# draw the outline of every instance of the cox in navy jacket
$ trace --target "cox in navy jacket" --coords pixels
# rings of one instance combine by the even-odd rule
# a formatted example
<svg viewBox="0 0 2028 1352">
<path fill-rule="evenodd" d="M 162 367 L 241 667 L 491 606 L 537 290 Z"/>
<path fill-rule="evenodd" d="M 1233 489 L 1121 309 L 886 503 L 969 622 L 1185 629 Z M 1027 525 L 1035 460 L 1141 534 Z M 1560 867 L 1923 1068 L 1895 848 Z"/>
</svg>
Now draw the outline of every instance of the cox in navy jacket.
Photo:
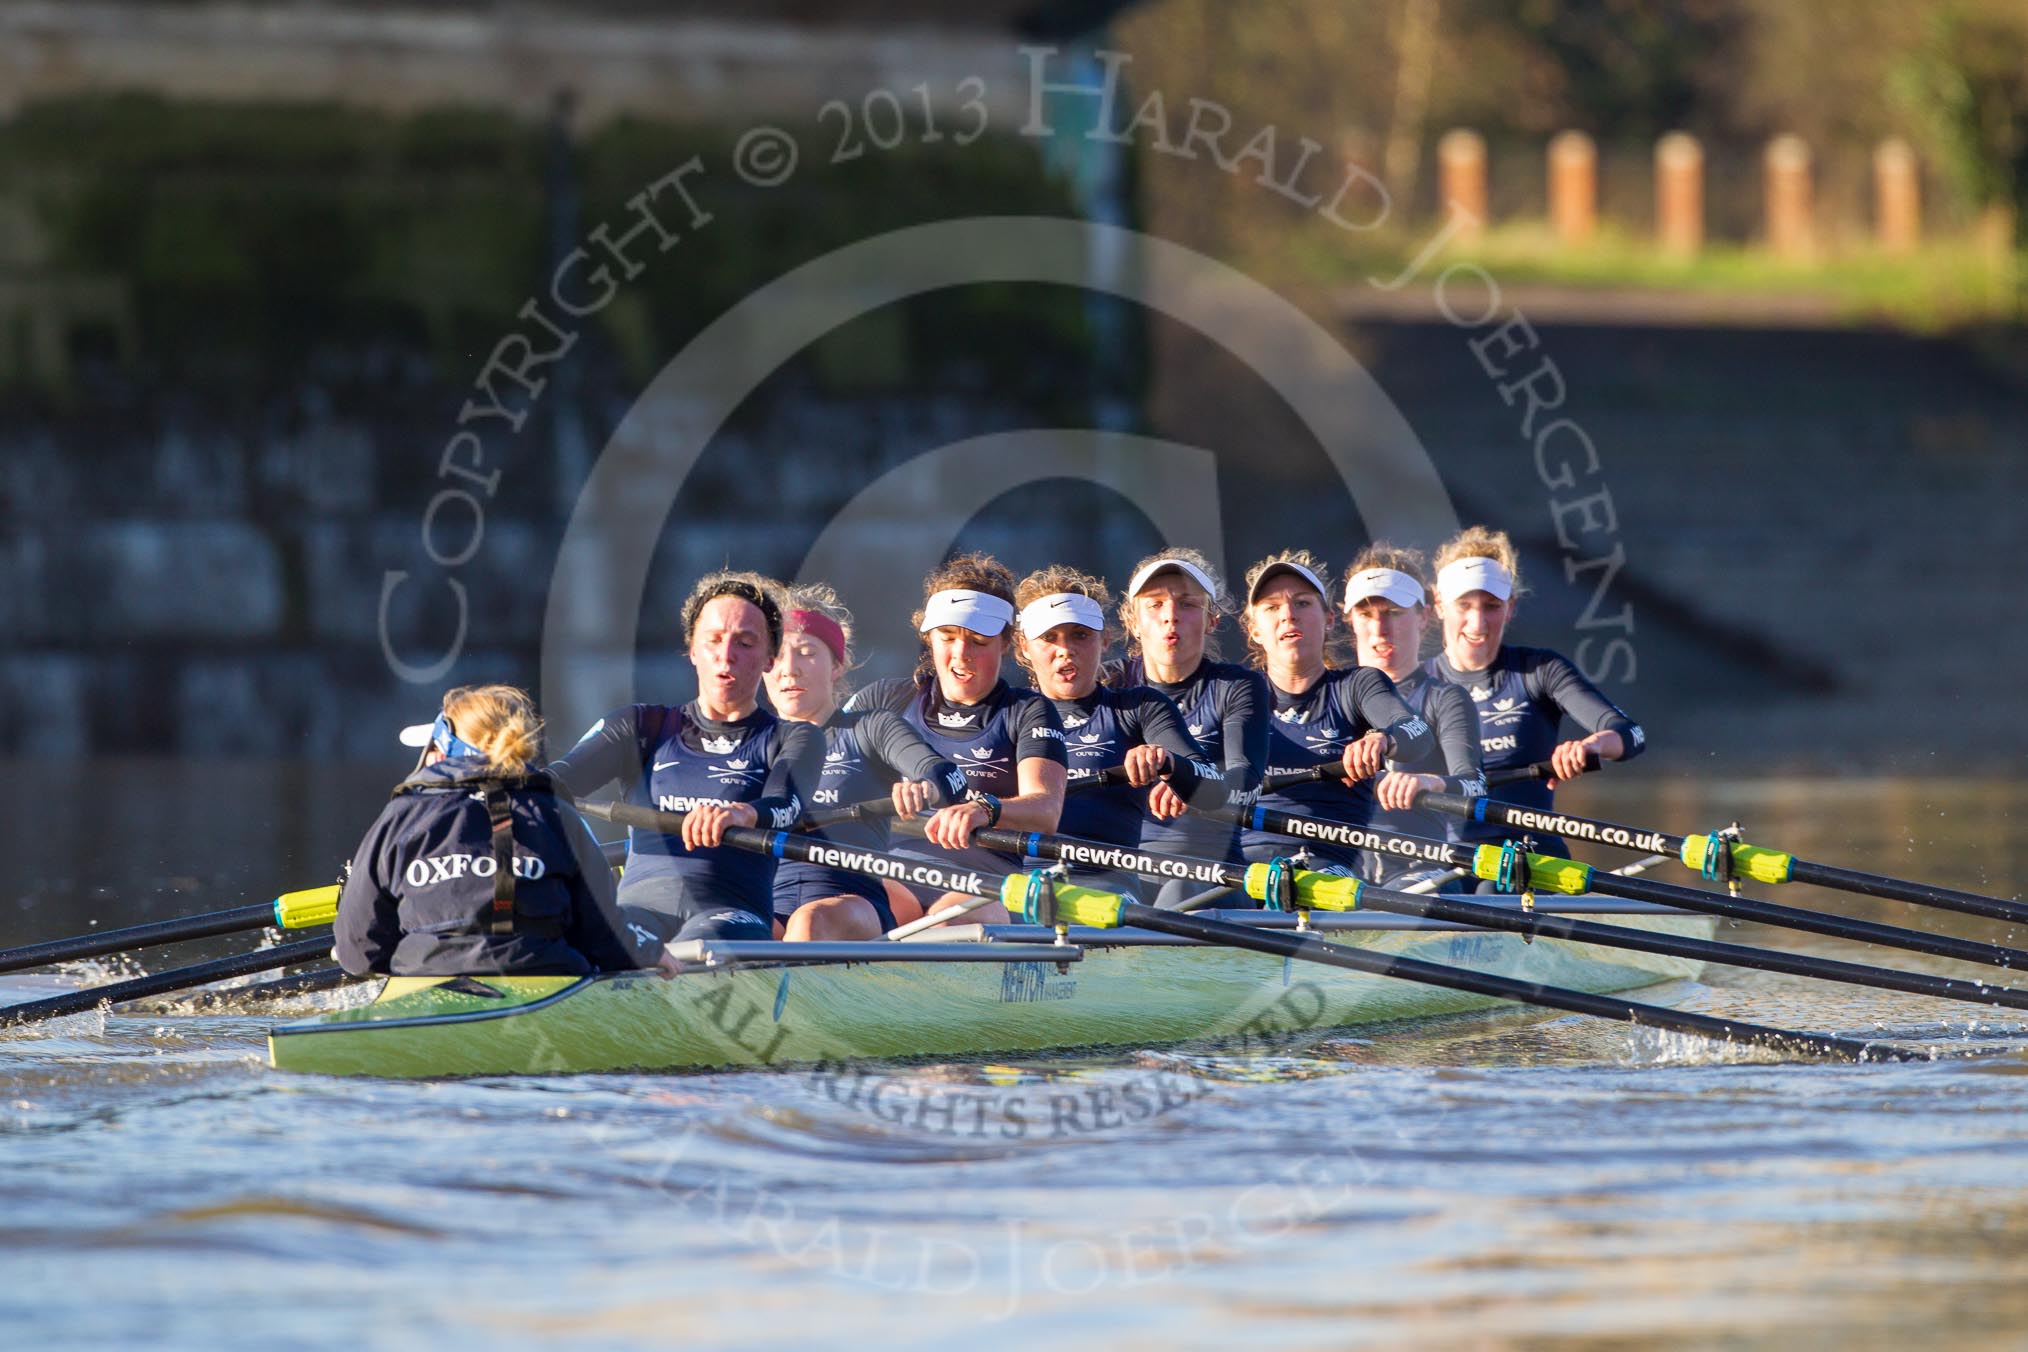
<svg viewBox="0 0 2028 1352">
<path fill-rule="evenodd" d="M 477 758 L 453 758 L 420 769 L 397 788 L 355 853 L 335 921 L 336 952 L 343 968 L 354 975 L 578 974 L 642 966 L 616 907 L 612 875 L 581 816 L 545 788 L 541 775 L 511 778 L 505 792 L 511 816 L 513 895 L 511 932 L 495 932 L 496 873 L 492 820 L 484 789 L 498 772 Z"/>
</svg>

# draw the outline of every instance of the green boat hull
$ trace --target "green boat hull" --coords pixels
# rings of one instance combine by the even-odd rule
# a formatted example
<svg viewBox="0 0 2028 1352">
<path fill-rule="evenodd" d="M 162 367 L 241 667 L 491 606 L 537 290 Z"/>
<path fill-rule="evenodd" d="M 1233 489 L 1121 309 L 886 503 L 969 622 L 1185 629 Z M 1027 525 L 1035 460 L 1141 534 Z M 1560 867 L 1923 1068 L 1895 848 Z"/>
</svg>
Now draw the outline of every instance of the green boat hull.
<svg viewBox="0 0 2028 1352">
<path fill-rule="evenodd" d="M 271 1061 L 280 1070 L 326 1074 L 414 1077 L 800 1065 L 923 1056 L 941 1057 L 1255 1038 L 1418 1018 L 1497 1006 L 1499 1000 L 1400 980 L 1222 948 L 1122 940 L 1109 932 L 1073 932 L 1085 955 L 1077 962 L 770 964 L 690 971 L 672 979 L 629 973 L 590 977 L 394 978 L 371 1005 L 277 1026 L 269 1034 Z M 1330 941 L 1566 988 L 1608 993 L 1698 975 L 1701 963 L 1611 949 L 1478 931 L 1384 930 L 1333 934 Z M 1714 923 L 1706 917 L 1658 915 L 1624 919 L 1631 927 L 1709 938 Z"/>
</svg>

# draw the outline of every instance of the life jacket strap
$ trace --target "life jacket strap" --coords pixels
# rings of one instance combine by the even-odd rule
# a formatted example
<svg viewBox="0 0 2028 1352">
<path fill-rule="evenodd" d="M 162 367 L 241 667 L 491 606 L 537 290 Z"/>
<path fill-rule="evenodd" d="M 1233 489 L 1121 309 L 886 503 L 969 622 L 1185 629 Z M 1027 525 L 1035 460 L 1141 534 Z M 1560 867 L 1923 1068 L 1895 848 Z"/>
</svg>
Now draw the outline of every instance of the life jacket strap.
<svg viewBox="0 0 2028 1352">
<path fill-rule="evenodd" d="M 495 779 L 484 784 L 484 798 L 491 826 L 492 857 L 494 861 L 493 892 L 487 932 L 494 935 L 511 935 L 516 933 L 514 855 L 512 811 L 513 801 L 504 782 Z"/>
</svg>

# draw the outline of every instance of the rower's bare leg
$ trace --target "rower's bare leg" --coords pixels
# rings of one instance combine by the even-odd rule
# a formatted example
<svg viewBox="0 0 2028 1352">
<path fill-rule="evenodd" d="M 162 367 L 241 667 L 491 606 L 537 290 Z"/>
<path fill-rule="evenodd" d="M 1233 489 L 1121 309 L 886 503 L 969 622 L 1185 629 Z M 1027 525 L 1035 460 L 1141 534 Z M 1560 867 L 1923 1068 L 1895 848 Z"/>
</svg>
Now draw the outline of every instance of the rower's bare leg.
<svg viewBox="0 0 2028 1352">
<path fill-rule="evenodd" d="M 790 941 L 859 941 L 879 939 L 883 933 L 880 917 L 873 906 L 862 897 L 845 895 L 824 898 L 803 904 L 789 917 L 783 937 Z"/>
<path fill-rule="evenodd" d="M 891 880 L 884 880 L 883 884 L 891 911 L 899 927 L 923 918 L 924 907 L 913 891 L 902 884 Z"/>
<path fill-rule="evenodd" d="M 1003 925 L 1009 923 L 1009 914 L 1002 903 L 994 901 L 976 906 L 945 924 L 960 924 Z M 928 908 L 927 914 L 932 914 L 974 902 L 975 898 L 968 894 L 957 892 L 947 892 L 938 897 Z"/>
</svg>

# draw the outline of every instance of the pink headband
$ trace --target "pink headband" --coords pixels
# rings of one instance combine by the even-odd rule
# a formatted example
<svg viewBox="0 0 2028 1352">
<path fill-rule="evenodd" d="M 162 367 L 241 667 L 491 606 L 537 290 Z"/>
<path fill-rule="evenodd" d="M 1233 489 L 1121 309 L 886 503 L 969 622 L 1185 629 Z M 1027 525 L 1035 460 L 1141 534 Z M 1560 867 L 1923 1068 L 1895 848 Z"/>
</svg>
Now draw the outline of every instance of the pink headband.
<svg viewBox="0 0 2028 1352">
<path fill-rule="evenodd" d="M 846 639 L 842 627 L 834 620 L 818 611 L 798 608 L 788 611 L 785 628 L 789 632 L 805 632 L 818 638 L 829 648 L 838 664 L 842 666 L 846 660 Z"/>
</svg>

